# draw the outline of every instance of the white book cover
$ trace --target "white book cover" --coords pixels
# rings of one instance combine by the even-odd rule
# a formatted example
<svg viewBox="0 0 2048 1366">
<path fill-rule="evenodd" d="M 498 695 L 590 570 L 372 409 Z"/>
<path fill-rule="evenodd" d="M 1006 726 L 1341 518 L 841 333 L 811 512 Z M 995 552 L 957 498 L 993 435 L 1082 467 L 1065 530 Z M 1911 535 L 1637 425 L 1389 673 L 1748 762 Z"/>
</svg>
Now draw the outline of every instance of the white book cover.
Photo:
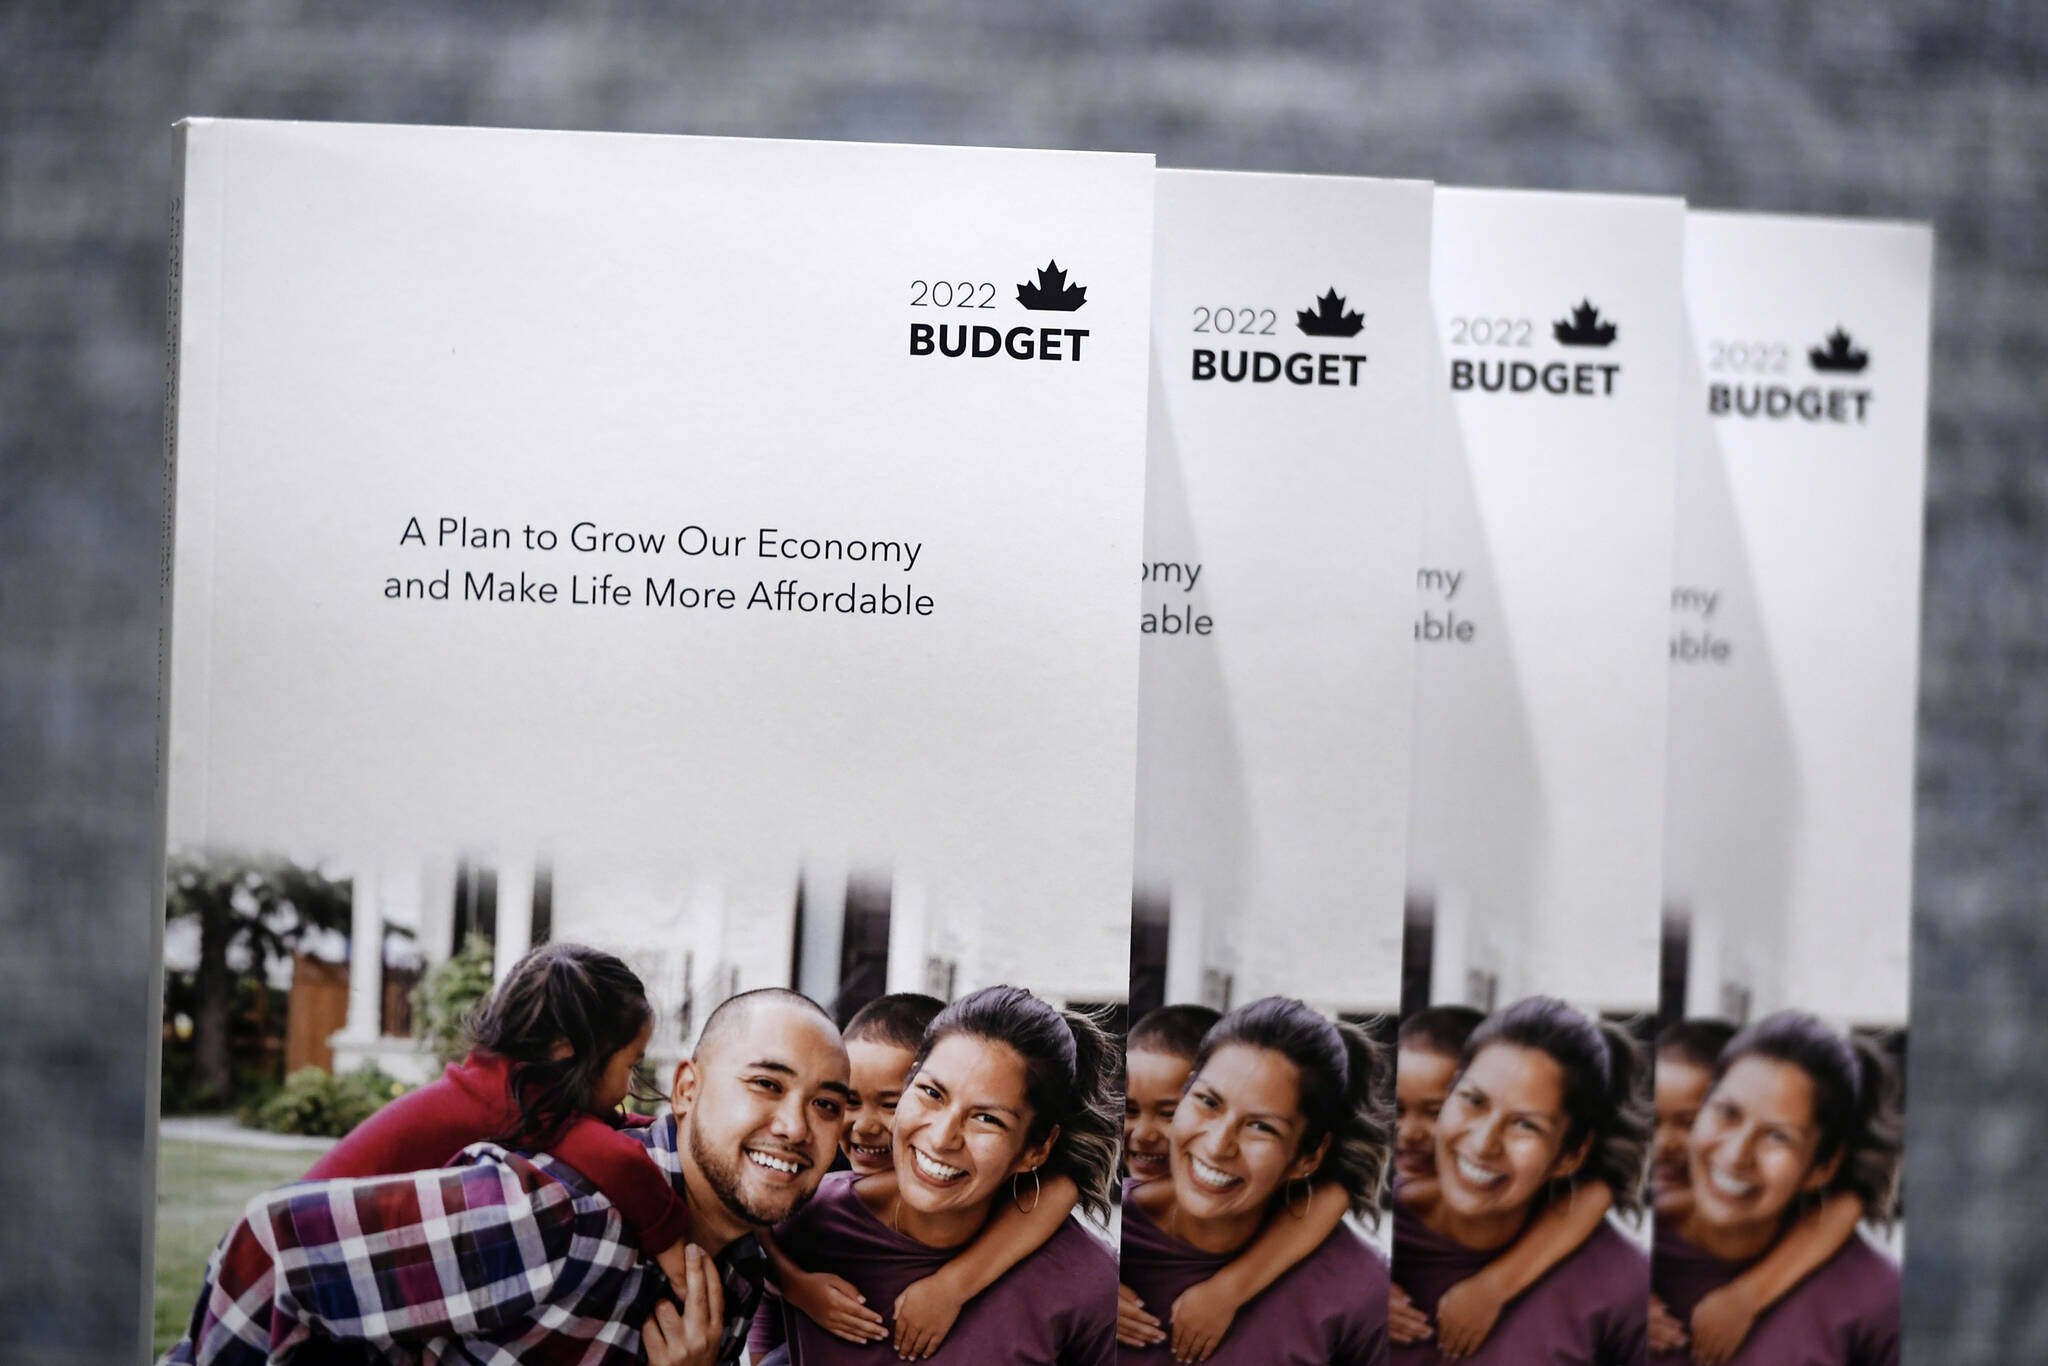
<svg viewBox="0 0 2048 1366">
<path fill-rule="evenodd" d="M 476 934 L 488 986 L 543 938 L 616 953 L 645 985 L 653 1060 L 681 1058 L 719 1001 L 757 987 L 795 988 L 845 1023 L 856 1006 L 887 991 L 956 1001 L 993 984 L 1024 986 L 1053 1006 L 1115 1006 L 1126 997 L 1137 684 L 1130 567 L 1140 559 L 1153 188 L 1150 156 L 665 137 L 195 120 L 181 126 L 170 455 L 176 496 L 167 664 L 165 1109 L 233 1103 L 223 1071 L 377 1068 L 400 1088 L 439 1071 L 407 985 L 454 989 L 447 969 Z M 270 1156 L 256 1190 L 311 1159 Z M 1073 1332 L 1075 1316 L 1038 1314 L 1029 1332 Z"/>
<path fill-rule="evenodd" d="M 1413 667 L 1411 582 L 1419 534 L 1428 347 L 1429 186 L 1420 182 L 1161 170 L 1154 256 L 1154 365 L 1143 577 L 1141 738 L 1137 870 L 1140 904 L 1171 912 L 1162 981 L 1164 999 L 1229 1004 L 1279 992 L 1333 1013 L 1391 1013 L 1397 1003 Z M 1310 944 L 1340 951 L 1303 956 Z"/>
<path fill-rule="evenodd" d="M 1903 1065 L 1908 998 L 1916 707 L 1933 240 L 1926 225 L 1700 212 L 1688 214 L 1685 276 L 1689 348 L 1670 635 L 1672 704 L 1666 850 L 1665 1020 L 1669 1044 L 1659 1052 L 1659 1099 L 1672 1135 L 1659 1167 L 1659 1288 L 1682 1316 L 1735 1265 L 1782 1244 L 1808 1274 L 1754 1326 L 1742 1350 L 1760 1359 L 1885 1359 L 1898 1351 L 1897 1257 L 1904 1247 L 1890 1188 L 1899 1174 L 1897 1070 Z M 1800 1093 L 1858 1092 L 1858 1121 L 1847 1134 L 1825 1132 L 1795 1189 L 1759 1179 L 1721 1115 L 1777 1071 L 1791 1077 L 1795 1061 L 1810 1072 Z M 1844 1218 L 1830 1229 L 1786 1215 L 1791 1200 L 1816 1205 L 1840 1192 Z M 1853 1047 L 1855 1075 L 1815 1067 Z M 1782 1236 L 1746 1237 L 1766 1224 L 1782 1225 Z M 1811 1112 L 1785 1122 L 1815 1129 Z M 1860 1217 L 1864 1238 L 1843 1242 Z"/>
<path fill-rule="evenodd" d="M 1645 1006 L 1654 998 L 1667 681 L 1663 633 L 1670 573 L 1678 409 L 1682 204 L 1673 199 L 1438 189 L 1432 285 L 1441 358 L 1416 616 L 1418 686 L 1411 889 L 1436 906 L 1432 998 L 1486 1007 L 1541 990 L 1599 1010 Z"/>
<path fill-rule="evenodd" d="M 1671 198 L 1439 189 L 1435 198 L 1432 286 L 1439 357 L 1414 629 L 1418 646 L 1412 831 L 1399 1087 L 1402 1110 L 1394 1278 L 1425 1312 L 1573 1191 L 1601 1191 L 1620 1219 L 1596 1224 L 1539 1285 L 1507 1306 L 1471 1360 L 1526 1361 L 1537 1342 L 1560 1359 L 1622 1360 L 1641 1350 L 1647 1325 L 1647 1227 L 1636 1214 L 1649 1116 L 1644 1031 L 1656 994 L 1668 670 L 1665 649 L 1680 381 L 1682 202 Z M 1435 1338 L 1395 1359 L 1435 1360 Z M 1540 1139 L 1522 1145 L 1517 1133 L 1539 1116 Z"/>
<path fill-rule="evenodd" d="M 1143 582 L 1139 783 L 1126 1168 L 1137 1181 L 1126 1198 L 1121 1279 L 1164 1325 L 1183 1287 L 1183 1248 L 1232 1218 L 1197 1172 L 1224 1170 L 1243 1201 L 1327 1220 L 1325 1240 L 1232 1322 L 1212 1361 L 1377 1360 L 1386 1338 L 1385 1225 L 1378 1202 L 1390 1146 L 1391 1019 L 1398 1001 L 1413 682 L 1412 610 L 1430 362 L 1428 296 L 1430 188 L 1425 182 L 1161 170 L 1155 224 L 1152 387 Z M 1221 1136 L 1277 1080 L 1294 1166 L 1258 1163 L 1256 1148 Z"/>
<path fill-rule="evenodd" d="M 1932 231 L 1920 225 L 1693 212 L 1686 227 L 1690 414 L 1681 464 L 1676 576 L 1671 606 L 1672 710 L 1667 899 L 1692 921 L 1687 999 L 1706 1013 L 1745 1016 L 1794 1000 L 1846 1023 L 1902 1023 L 1906 996 L 1932 250 Z"/>
</svg>

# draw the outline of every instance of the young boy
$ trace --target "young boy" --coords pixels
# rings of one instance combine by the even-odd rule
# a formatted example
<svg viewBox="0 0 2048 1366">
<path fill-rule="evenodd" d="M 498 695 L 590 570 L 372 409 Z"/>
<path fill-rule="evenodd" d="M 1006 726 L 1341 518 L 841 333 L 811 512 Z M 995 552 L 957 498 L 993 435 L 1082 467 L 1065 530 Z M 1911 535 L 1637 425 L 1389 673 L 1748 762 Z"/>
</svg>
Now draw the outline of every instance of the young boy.
<svg viewBox="0 0 2048 1366">
<path fill-rule="evenodd" d="M 1394 1166 L 1396 1188 L 1412 1204 L 1428 1205 L 1436 1199 L 1435 1122 L 1450 1089 L 1465 1042 L 1485 1017 L 1479 1010 L 1461 1006 L 1431 1006 L 1415 1012 L 1400 1025 L 1397 1038 L 1396 1083 L 1396 1132 Z"/>
<path fill-rule="evenodd" d="M 1203 1036 L 1221 1018 L 1220 1013 L 1203 1005 L 1168 1005 L 1146 1013 L 1127 1034 L 1123 1163 L 1129 1175 L 1141 1181 L 1160 1180 L 1169 1174 L 1171 1124 Z"/>
<path fill-rule="evenodd" d="M 1009 1205 L 943 1269 L 908 1286 L 892 1305 L 894 1347 L 900 1356 L 913 1360 L 932 1355 L 945 1339 L 964 1304 L 983 1291 L 1060 1229 L 1078 1202 L 1078 1190 L 1070 1178 L 1059 1176 L 1045 1178 L 1041 1195 L 1028 1212 Z M 893 1125 L 895 1112 L 926 1029 L 945 1006 L 937 998 L 915 993 L 894 993 L 874 999 L 857 1012 L 841 1033 L 849 1056 L 851 1089 L 840 1147 L 851 1169 L 864 1176 L 894 1176 Z M 762 1241 L 784 1299 L 825 1330 L 849 1342 L 866 1343 L 892 1337 L 884 1318 L 841 1276 L 805 1272 L 763 1236 Z"/>
<path fill-rule="evenodd" d="M 1690 1343 L 1693 1360 L 1701 1366 L 1720 1366 L 1735 1356 L 1760 1314 L 1834 1256 L 1854 1233 L 1866 1210 L 1859 1196 L 1840 1191 L 1798 1221 L 1758 1263 L 1700 1301 L 1691 1315 Z M 1655 1071 L 1656 1126 L 1652 1155 L 1651 1187 L 1655 1213 L 1662 1224 L 1679 1224 L 1691 1213 L 1692 1199 L 1688 1152 L 1690 1132 L 1711 1091 L 1719 1054 L 1736 1032 L 1734 1024 L 1698 1018 L 1670 1025 L 1658 1036 Z M 1686 1330 L 1652 1297 L 1651 1344 L 1653 1351 L 1673 1351 L 1686 1345 Z"/>
<path fill-rule="evenodd" d="M 1710 1019 L 1696 1019 L 1669 1025 L 1658 1035 L 1654 1071 L 1656 1125 L 1652 1144 L 1650 1182 L 1653 1206 L 1658 1215 L 1675 1222 L 1688 1216 L 1692 1206 L 1688 1151 L 1690 1133 L 1711 1087 L 1717 1056 L 1737 1031 L 1731 1023 Z"/>
<path fill-rule="evenodd" d="M 893 1126 L 894 1114 L 924 1032 L 944 1006 L 936 998 L 916 993 L 893 993 L 866 1004 L 849 1022 L 842 1034 L 850 1061 L 853 1092 L 846 1109 L 847 1125 L 840 1145 L 853 1171 L 867 1175 L 893 1170 Z"/>
</svg>

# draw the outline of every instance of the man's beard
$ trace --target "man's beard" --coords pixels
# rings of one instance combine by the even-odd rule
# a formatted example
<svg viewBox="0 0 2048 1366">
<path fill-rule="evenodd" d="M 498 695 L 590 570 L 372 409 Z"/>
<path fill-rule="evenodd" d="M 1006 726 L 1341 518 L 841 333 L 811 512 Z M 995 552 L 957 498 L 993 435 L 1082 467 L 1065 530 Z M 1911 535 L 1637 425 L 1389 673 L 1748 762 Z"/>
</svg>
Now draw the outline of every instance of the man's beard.
<svg viewBox="0 0 2048 1366">
<path fill-rule="evenodd" d="M 687 1124 L 689 1155 L 713 1193 L 731 1214 L 753 1227 L 766 1228 L 791 1215 L 811 1197 L 813 1190 L 797 1191 L 785 1208 L 767 1211 L 746 1196 L 740 1164 L 748 1160 L 737 1148 L 730 1158 L 714 1152 L 705 1142 L 696 1125 Z"/>
</svg>

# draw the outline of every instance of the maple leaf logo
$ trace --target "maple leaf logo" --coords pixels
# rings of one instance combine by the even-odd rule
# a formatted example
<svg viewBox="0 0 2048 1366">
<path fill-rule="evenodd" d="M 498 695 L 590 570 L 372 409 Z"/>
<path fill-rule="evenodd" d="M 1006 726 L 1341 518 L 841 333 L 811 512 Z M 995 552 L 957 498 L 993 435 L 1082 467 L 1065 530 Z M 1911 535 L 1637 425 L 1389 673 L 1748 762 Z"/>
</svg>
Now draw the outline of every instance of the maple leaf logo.
<svg viewBox="0 0 2048 1366">
<path fill-rule="evenodd" d="M 1039 271 L 1037 282 L 1017 285 L 1017 300 L 1026 310 L 1071 312 L 1079 309 L 1086 301 L 1086 288 L 1067 284 L 1067 274 L 1058 267 L 1056 261 L 1049 261 L 1048 265 Z"/>
<path fill-rule="evenodd" d="M 1346 311 L 1346 299 L 1338 295 L 1333 287 L 1317 300 L 1317 310 L 1297 310 L 1298 328 L 1304 334 L 1313 336 L 1346 337 L 1356 336 L 1364 325 L 1364 315 L 1355 311 Z"/>
<path fill-rule="evenodd" d="M 1605 347 L 1615 340 L 1618 329 L 1612 321 L 1601 321 L 1598 308 L 1586 300 L 1582 300 L 1581 304 L 1575 307 L 1571 319 L 1556 321 L 1553 325 L 1553 338 L 1563 345 Z"/>
<path fill-rule="evenodd" d="M 1868 364 L 1868 353 L 1855 347 L 1850 337 L 1840 325 L 1827 337 L 1825 346 L 1810 348 L 1808 353 L 1811 366 L 1815 371 L 1830 372 L 1861 373 Z"/>
</svg>

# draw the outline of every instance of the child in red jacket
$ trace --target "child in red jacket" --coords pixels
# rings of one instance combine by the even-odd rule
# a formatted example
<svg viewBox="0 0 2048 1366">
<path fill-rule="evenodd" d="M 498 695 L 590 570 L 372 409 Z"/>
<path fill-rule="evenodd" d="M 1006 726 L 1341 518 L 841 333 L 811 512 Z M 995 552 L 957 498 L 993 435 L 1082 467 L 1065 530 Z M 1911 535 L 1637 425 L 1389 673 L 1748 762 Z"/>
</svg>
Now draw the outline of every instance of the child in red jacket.
<svg viewBox="0 0 2048 1366">
<path fill-rule="evenodd" d="M 646 1050 L 654 1018 L 641 981 L 620 959 L 586 946 L 558 943 L 535 948 L 519 961 L 470 1022 L 474 1050 L 437 1080 L 386 1105 L 329 1151 L 307 1173 L 308 1180 L 389 1175 L 443 1166 L 469 1145 L 487 1140 L 512 1149 L 549 1152 L 588 1178 L 613 1205 L 680 1292 L 689 1208 L 640 1143 L 619 1131 L 618 1107 L 632 1090 L 633 1072 Z"/>
</svg>

